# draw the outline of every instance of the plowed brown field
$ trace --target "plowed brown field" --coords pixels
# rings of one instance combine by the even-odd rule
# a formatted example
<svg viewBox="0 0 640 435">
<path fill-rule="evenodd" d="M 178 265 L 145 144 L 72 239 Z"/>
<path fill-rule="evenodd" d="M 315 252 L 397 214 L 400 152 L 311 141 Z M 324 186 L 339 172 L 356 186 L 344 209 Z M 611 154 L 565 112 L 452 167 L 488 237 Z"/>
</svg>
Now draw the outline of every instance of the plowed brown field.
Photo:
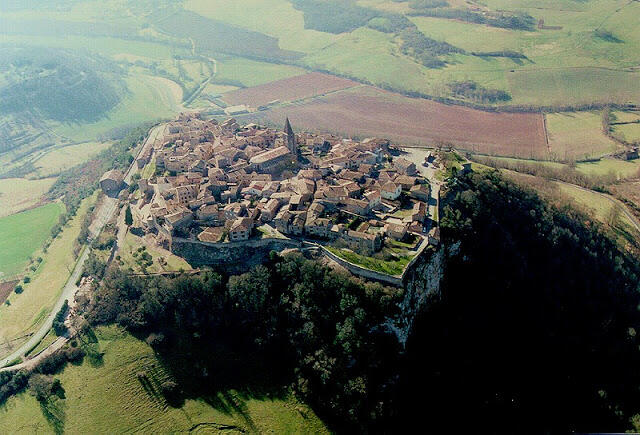
<svg viewBox="0 0 640 435">
<path fill-rule="evenodd" d="M 244 104 L 253 107 L 261 106 L 275 100 L 283 102 L 295 101 L 304 98 L 322 95 L 339 90 L 357 86 L 356 82 L 346 79 L 322 73 L 313 72 L 311 73 L 280 80 L 249 88 L 240 89 L 224 94 L 223 98 L 225 102 L 234 105 Z"/>
<path fill-rule="evenodd" d="M 303 103 L 276 108 L 264 114 L 271 122 L 282 123 L 285 116 L 289 117 L 294 126 L 306 130 L 332 132 L 350 136 L 368 137 L 373 136 L 383 137 L 408 145 L 432 145 L 438 142 L 449 142 L 460 148 L 478 153 L 528 158 L 542 158 L 548 155 L 543 115 L 533 113 L 492 113 L 459 106 L 447 105 L 428 100 L 411 98 L 367 86 L 350 89 Z"/>
</svg>

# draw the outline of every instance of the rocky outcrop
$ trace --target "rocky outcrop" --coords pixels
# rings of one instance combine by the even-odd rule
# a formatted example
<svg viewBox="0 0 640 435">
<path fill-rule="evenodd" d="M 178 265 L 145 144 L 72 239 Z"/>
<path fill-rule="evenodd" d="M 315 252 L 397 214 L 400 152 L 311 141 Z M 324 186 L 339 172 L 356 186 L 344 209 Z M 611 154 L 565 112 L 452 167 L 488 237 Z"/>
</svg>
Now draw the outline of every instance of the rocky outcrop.
<svg viewBox="0 0 640 435">
<path fill-rule="evenodd" d="M 440 285 L 445 273 L 446 261 L 449 257 L 459 250 L 459 243 L 448 247 L 441 243 L 438 247 L 431 246 L 423 251 L 420 256 L 403 275 L 404 298 L 400 304 L 400 314 L 390 327 L 394 330 L 400 342 L 404 345 L 411 332 L 416 316 L 432 299 L 440 296 Z"/>
</svg>

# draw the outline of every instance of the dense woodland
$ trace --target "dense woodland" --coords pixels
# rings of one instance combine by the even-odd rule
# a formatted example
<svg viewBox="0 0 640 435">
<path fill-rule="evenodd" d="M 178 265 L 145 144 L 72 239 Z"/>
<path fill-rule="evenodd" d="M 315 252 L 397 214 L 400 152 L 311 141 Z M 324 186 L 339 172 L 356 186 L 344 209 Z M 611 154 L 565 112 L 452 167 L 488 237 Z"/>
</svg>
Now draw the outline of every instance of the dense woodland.
<svg viewBox="0 0 640 435">
<path fill-rule="evenodd" d="M 268 263 L 240 276 L 226 277 L 215 273 L 172 279 L 131 277 L 116 269 L 109 270 L 96 296 L 95 304 L 88 317 L 93 324 L 117 322 L 152 345 L 171 370 L 184 394 L 170 399 L 179 402 L 187 397 L 213 398 L 216 392 L 227 388 L 274 391 L 274 386 L 288 385 L 304 400 L 309 402 L 332 424 L 339 428 L 357 430 L 372 421 L 385 420 L 394 407 L 391 401 L 392 368 L 397 366 L 401 351 L 394 334 L 384 325 L 385 319 L 396 311 L 399 291 L 373 283 L 365 283 L 298 256 L 280 257 L 274 253 Z"/>
<path fill-rule="evenodd" d="M 496 172 L 457 177 L 443 215 L 441 232 L 446 243 L 462 240 L 460 253 L 448 262 L 440 300 L 433 302 L 420 318 L 409 342 L 402 398 L 406 399 L 401 408 L 409 416 L 429 413 L 427 424 L 440 429 L 458 427 L 462 415 L 472 428 L 499 432 L 586 431 L 623 431 L 632 427 L 630 419 L 639 412 L 640 360 L 637 332 L 640 328 L 639 297 L 640 264 L 637 258 L 622 252 L 594 221 L 568 207 L 554 208 L 543 202 L 533 193 L 505 180 Z"/>
<path fill-rule="evenodd" d="M 28 112 L 37 117 L 62 122 L 82 122 L 95 121 L 101 118 L 119 102 L 126 88 L 119 76 L 121 72 L 113 62 L 91 55 L 79 56 L 65 50 L 37 48 L 5 48 L 0 51 L 0 74 L 3 80 L 0 89 L 0 115 Z"/>
</svg>

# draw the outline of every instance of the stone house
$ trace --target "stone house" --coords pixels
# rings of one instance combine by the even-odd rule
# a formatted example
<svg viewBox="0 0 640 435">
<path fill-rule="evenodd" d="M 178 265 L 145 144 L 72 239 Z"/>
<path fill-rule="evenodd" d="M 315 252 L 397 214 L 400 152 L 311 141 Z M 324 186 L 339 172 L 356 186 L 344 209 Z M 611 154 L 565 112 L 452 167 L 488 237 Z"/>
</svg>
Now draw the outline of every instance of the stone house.
<svg viewBox="0 0 640 435">
<path fill-rule="evenodd" d="M 382 186 L 381 193 L 382 198 L 389 200 L 396 200 L 400 196 L 401 192 L 401 185 L 389 181 Z"/>
<path fill-rule="evenodd" d="M 234 221 L 233 222 L 229 230 L 229 237 L 231 241 L 241 241 L 248 240 L 250 236 L 253 229 L 253 220 L 247 217 L 239 218 Z"/>
</svg>

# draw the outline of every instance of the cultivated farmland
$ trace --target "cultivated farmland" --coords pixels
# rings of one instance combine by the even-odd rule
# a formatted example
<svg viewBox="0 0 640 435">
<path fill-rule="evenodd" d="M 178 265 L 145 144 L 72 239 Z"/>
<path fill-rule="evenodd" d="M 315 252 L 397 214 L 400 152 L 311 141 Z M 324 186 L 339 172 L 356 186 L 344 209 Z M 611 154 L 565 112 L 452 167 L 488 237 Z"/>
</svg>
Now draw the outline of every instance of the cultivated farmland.
<svg viewBox="0 0 640 435">
<path fill-rule="evenodd" d="M 62 232 L 51 244 L 46 253 L 39 250 L 37 255 L 42 256 L 43 261 L 32 275 L 29 283 L 23 285 L 25 291 L 21 294 L 12 294 L 9 298 L 10 305 L 0 305 L 0 355 L 5 356 L 28 339 L 28 334 L 38 329 L 47 316 L 57 300 L 67 279 L 76 263 L 76 257 L 74 253 L 74 244 L 81 229 L 81 225 L 90 205 L 95 202 L 96 195 L 84 200 L 77 212 L 76 216 L 71 219 Z M 13 249 L 21 249 L 19 242 L 13 241 L 11 245 Z M 27 255 L 33 255 L 36 248 L 42 245 L 44 241 L 39 245 L 32 244 L 32 251 Z M 37 228 L 30 223 L 29 226 L 32 232 Z M 45 228 L 48 237 L 51 226 Z M 0 231 L 0 234 L 11 234 L 10 232 Z"/>
<path fill-rule="evenodd" d="M 0 217 L 7 216 L 29 208 L 37 204 L 38 200 L 48 191 L 55 181 L 55 178 L 47 178 L 35 180 L 30 180 L 15 178 L 0 179 Z"/>
<path fill-rule="evenodd" d="M 545 158 L 548 154 L 543 119 L 540 114 L 502 113 L 491 113 L 458 106 L 452 106 L 422 99 L 414 99 L 370 87 L 359 87 L 316 99 L 308 103 L 274 109 L 265 115 L 273 122 L 280 122 L 288 115 L 296 127 L 304 129 L 326 131 L 361 137 L 375 136 L 386 137 L 404 144 L 431 145 L 440 142 L 452 143 L 461 148 L 485 154 L 532 158 Z"/>
<path fill-rule="evenodd" d="M 305 98 L 321 95 L 356 86 L 359 84 L 351 80 L 316 72 L 276 81 L 251 88 L 240 89 L 224 94 L 223 99 L 227 102 L 234 105 L 239 104 L 245 104 L 252 107 L 257 107 L 268 103 L 274 100 L 287 101 L 293 101 Z"/>
</svg>

